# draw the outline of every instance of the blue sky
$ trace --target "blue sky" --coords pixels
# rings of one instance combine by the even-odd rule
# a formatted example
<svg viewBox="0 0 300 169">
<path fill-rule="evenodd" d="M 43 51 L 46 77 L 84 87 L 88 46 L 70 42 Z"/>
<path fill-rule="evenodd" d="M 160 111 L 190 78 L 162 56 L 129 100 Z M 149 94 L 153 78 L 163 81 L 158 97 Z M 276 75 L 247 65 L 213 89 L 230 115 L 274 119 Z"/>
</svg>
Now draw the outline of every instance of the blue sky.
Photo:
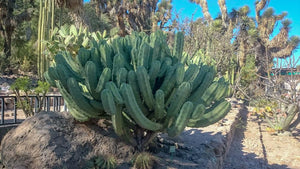
<svg viewBox="0 0 300 169">
<path fill-rule="evenodd" d="M 286 18 L 290 19 L 292 21 L 290 35 L 291 36 L 293 35 L 300 36 L 300 0 L 270 0 L 269 6 L 267 7 L 273 7 L 275 11 L 276 14 L 279 14 L 285 11 L 289 13 L 288 14 Z M 203 17 L 200 6 L 194 3 L 189 2 L 189 0 L 173 0 L 172 4 L 173 4 L 174 9 L 181 14 L 183 20 L 186 16 L 187 17 L 191 18 L 193 13 L 194 15 L 195 13 L 194 18 Z M 255 16 L 255 5 L 254 7 L 255 0 L 226 0 L 226 3 L 228 12 L 230 12 L 232 8 L 238 9 L 239 8 L 247 4 L 250 8 L 250 16 Z M 209 11 L 214 19 L 220 12 L 219 7 L 217 1 L 219 0 L 207 0 L 209 9 Z M 300 49 L 298 49 L 294 52 L 294 56 L 299 57 L 300 57 Z M 273 34 L 273 36 L 277 34 L 281 25 L 279 24 Z M 83 1 L 87 2 L 90 0 L 85 0 Z M 297 63 L 300 64 L 300 61 Z"/>
</svg>

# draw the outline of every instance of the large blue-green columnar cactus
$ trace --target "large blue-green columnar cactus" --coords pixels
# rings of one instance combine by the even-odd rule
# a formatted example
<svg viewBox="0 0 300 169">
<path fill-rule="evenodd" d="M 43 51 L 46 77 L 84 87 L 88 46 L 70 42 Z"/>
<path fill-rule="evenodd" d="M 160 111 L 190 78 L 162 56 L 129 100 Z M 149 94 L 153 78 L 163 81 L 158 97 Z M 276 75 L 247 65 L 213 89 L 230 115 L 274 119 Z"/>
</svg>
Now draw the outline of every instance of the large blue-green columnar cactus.
<svg viewBox="0 0 300 169">
<path fill-rule="evenodd" d="M 59 88 L 61 93 L 66 101 L 71 114 L 79 121 L 86 121 L 92 118 L 111 118 L 112 123 L 115 131 L 120 137 L 134 145 L 144 145 L 149 142 L 157 132 L 165 132 L 172 137 L 181 133 L 186 126 L 195 127 L 204 127 L 216 122 L 225 116 L 230 109 L 230 104 L 223 98 L 228 89 L 228 85 L 223 78 L 215 78 L 216 72 L 212 67 L 205 65 L 187 64 L 188 57 L 183 54 L 183 49 L 184 35 L 180 33 L 175 34 L 175 40 L 172 50 L 168 47 L 164 33 L 160 31 L 149 36 L 143 33 L 134 33 L 123 38 L 119 38 L 115 39 L 110 42 L 103 40 L 99 42 L 93 42 L 93 47 L 89 49 L 81 48 L 75 58 L 66 52 L 55 55 L 55 64 L 46 72 L 45 77 L 49 83 Z"/>
</svg>

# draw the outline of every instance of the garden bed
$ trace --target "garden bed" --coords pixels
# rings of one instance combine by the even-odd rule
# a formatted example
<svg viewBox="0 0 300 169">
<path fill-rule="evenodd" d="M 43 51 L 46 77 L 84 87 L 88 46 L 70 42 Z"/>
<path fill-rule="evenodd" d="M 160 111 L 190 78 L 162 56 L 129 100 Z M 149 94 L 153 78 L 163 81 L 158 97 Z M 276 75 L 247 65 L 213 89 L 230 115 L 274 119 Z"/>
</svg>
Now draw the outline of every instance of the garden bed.
<svg viewBox="0 0 300 169">
<path fill-rule="evenodd" d="M 184 132 L 179 136 L 173 139 L 168 138 L 166 135 L 159 135 L 158 142 L 162 151 L 156 155 L 164 160 L 162 161 L 163 165 L 170 169 L 177 168 L 219 169 L 223 167 L 224 160 L 229 149 L 238 123 L 241 111 L 245 111 L 242 102 L 232 101 L 232 109 L 224 119 L 217 123 L 213 125 L 203 128 L 186 128 Z M 175 146 L 175 153 L 170 152 L 170 149 L 172 152 L 172 146 Z"/>
</svg>

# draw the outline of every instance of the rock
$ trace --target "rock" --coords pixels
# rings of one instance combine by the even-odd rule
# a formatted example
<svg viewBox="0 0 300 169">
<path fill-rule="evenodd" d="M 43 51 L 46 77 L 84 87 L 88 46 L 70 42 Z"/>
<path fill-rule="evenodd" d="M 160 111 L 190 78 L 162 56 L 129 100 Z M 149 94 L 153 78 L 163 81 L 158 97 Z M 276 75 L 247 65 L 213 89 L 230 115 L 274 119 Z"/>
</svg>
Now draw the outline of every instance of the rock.
<svg viewBox="0 0 300 169">
<path fill-rule="evenodd" d="M 125 163 L 130 160 L 134 152 L 134 148 L 121 142 L 114 133 L 107 121 L 99 121 L 98 125 L 92 124 L 87 124 L 79 123 L 73 120 L 68 113 L 42 112 L 32 117 L 28 118 L 16 128 L 9 131 L 2 140 L 1 147 L 1 161 L 6 168 L 15 169 L 23 168 L 34 169 L 41 168 L 45 169 L 78 168 L 85 168 L 88 161 L 94 157 L 101 155 L 114 155 L 120 165 Z"/>
<path fill-rule="evenodd" d="M 10 109 L 14 109 L 14 99 L 12 98 L 5 98 L 4 101 L 5 105 L 4 103 L 4 108 L 7 109 L 12 110 Z"/>
</svg>

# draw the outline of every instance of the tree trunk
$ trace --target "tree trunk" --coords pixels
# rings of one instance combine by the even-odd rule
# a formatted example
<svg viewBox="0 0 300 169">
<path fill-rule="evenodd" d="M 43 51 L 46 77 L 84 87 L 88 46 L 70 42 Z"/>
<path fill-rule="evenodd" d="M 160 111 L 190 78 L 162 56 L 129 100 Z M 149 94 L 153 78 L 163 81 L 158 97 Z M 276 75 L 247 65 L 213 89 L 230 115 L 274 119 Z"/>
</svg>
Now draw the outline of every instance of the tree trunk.
<svg viewBox="0 0 300 169">
<path fill-rule="evenodd" d="M 15 27 L 12 22 L 13 18 L 13 14 L 15 2 L 15 0 L 8 0 L 8 2 L 6 2 L 2 1 L 0 5 L 1 19 L 0 23 L 1 23 L 0 27 L 1 26 L 0 30 L 2 31 L 1 35 L 2 34 L 4 38 L 4 46 L 3 44 L 5 58 L 4 61 L 6 63 L 10 63 L 8 62 L 11 56 L 11 41 L 12 35 L 14 31 Z M 8 69 L 10 69 L 10 64 L 3 64 L 4 67 L 0 68 L 3 70 Z"/>
</svg>

